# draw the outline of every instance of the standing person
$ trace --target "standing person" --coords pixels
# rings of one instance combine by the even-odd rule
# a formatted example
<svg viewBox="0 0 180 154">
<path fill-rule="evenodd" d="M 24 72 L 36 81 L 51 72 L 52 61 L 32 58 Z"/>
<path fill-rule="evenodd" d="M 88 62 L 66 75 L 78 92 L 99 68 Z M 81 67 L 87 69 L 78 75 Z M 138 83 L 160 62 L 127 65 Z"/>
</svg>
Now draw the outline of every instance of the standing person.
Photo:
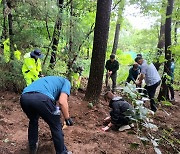
<svg viewBox="0 0 180 154">
<path fill-rule="evenodd" d="M 171 95 L 171 97 L 170 101 L 175 101 L 174 96 L 174 90 L 173 86 L 174 78 L 174 71 L 175 67 L 174 58 L 172 58 L 171 63 L 170 70 L 170 74 L 171 80 L 169 84 L 168 85 L 169 90 Z"/>
<path fill-rule="evenodd" d="M 41 63 L 40 58 L 41 58 L 44 56 L 40 53 L 42 52 L 38 49 L 36 49 L 30 53 L 29 57 L 27 57 L 24 59 L 24 63 L 22 67 L 22 72 L 27 86 L 31 84 L 34 81 L 38 79 L 39 79 L 39 77 L 41 74 L 42 69 L 41 68 Z"/>
<path fill-rule="evenodd" d="M 126 82 L 130 83 L 128 82 L 133 81 L 134 85 L 137 78 L 140 73 L 140 68 L 138 64 L 136 63 L 132 64 L 134 65 L 129 69 L 129 74 L 126 81 Z"/>
<path fill-rule="evenodd" d="M 105 118 L 104 120 L 109 122 L 107 126 L 101 129 L 104 131 L 106 131 L 110 129 L 113 125 L 118 126 L 121 128 L 121 126 L 125 126 L 127 127 L 123 127 L 128 129 L 131 127 L 128 124 L 130 124 L 131 120 L 126 116 L 132 116 L 132 112 L 133 108 L 132 105 L 131 105 L 126 101 L 120 97 L 115 96 L 112 92 L 108 91 L 104 96 L 105 101 L 108 102 L 109 102 L 109 107 L 113 109 L 110 112 L 110 117 Z M 128 125 L 128 127 L 126 126 Z"/>
<path fill-rule="evenodd" d="M 156 112 L 157 109 L 156 106 L 154 99 L 155 94 L 156 90 L 160 83 L 161 79 L 159 74 L 155 67 L 152 63 L 148 65 L 146 61 L 147 60 L 145 60 L 141 57 L 136 57 L 135 61 L 141 66 L 141 72 L 137 81 L 136 82 L 137 85 L 140 85 L 141 84 L 143 79 L 145 79 L 146 86 L 145 87 L 147 90 L 148 96 L 149 94 L 150 102 L 151 110 L 155 112 Z"/>
<path fill-rule="evenodd" d="M 66 122 L 66 125 L 70 126 L 74 124 L 73 123 L 69 115 L 69 111 L 67 99 L 70 94 L 70 87 L 71 89 L 70 83 L 68 80 L 62 77 L 51 76 L 47 76 L 39 79 L 34 82 L 28 86 L 24 89 L 20 99 L 20 103 L 23 110 L 26 114 L 29 119 L 28 136 L 29 145 L 30 151 L 31 154 L 35 154 L 37 153 L 38 143 L 38 122 L 39 116 L 49 125 L 51 132 L 56 152 L 56 154 L 68 154 L 67 150 L 64 144 L 64 139 L 62 129 L 62 125 L 60 119 L 60 114 L 55 113 L 56 109 L 56 101 L 58 101 L 60 107 Z"/>
<path fill-rule="evenodd" d="M 105 84 L 106 82 L 106 88 L 108 85 L 108 79 L 111 78 L 112 80 L 112 92 L 114 92 L 116 87 L 117 72 L 117 71 L 119 68 L 119 63 L 116 59 L 115 61 L 115 56 L 116 55 L 112 54 L 110 55 L 110 59 L 106 61 L 106 63 L 105 67 L 107 71 L 106 75 L 106 79 Z"/>
</svg>

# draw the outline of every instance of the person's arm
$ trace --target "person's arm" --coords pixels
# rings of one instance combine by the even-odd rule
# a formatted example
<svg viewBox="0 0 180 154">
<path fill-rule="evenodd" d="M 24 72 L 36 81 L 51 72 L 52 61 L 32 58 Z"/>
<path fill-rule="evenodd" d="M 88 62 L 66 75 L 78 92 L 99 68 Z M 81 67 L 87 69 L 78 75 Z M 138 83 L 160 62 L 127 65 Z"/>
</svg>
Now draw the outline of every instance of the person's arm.
<svg viewBox="0 0 180 154">
<path fill-rule="evenodd" d="M 65 93 L 61 93 L 59 99 L 59 104 L 61 108 L 61 110 L 65 119 L 71 118 L 69 116 L 69 108 L 67 100 L 68 100 L 68 95 Z"/>
<path fill-rule="evenodd" d="M 109 69 L 109 61 L 107 59 L 105 67 L 108 72 Z"/>
<path fill-rule="evenodd" d="M 136 80 L 136 84 L 139 85 L 143 82 L 142 81 L 145 77 L 145 75 L 141 73 L 140 73 L 138 77 L 138 80 Z"/>
</svg>

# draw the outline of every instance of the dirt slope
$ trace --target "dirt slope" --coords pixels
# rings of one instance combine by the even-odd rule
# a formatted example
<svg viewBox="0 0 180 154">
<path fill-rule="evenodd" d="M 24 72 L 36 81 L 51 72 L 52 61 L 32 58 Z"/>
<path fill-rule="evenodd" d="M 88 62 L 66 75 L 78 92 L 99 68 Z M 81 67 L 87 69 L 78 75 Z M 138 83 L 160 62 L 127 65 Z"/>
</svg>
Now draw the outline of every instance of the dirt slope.
<svg viewBox="0 0 180 154">
<path fill-rule="evenodd" d="M 126 132 L 119 132 L 111 130 L 108 132 L 103 132 L 99 129 L 103 127 L 103 120 L 108 114 L 109 109 L 106 103 L 102 101 L 91 109 L 87 108 L 87 102 L 83 101 L 84 94 L 78 93 L 77 97 L 73 95 L 69 97 L 70 113 L 76 125 L 64 129 L 65 141 L 67 148 L 75 154 L 139 154 L 144 153 L 142 146 L 137 149 L 130 149 L 130 144 L 133 142 L 139 143 L 139 141 L 135 135 L 131 135 Z M 28 120 L 25 115 L 22 111 L 19 104 L 19 95 L 11 92 L 0 92 L 0 154 L 28 154 L 27 141 L 27 136 Z M 159 132 L 164 128 L 173 128 L 176 138 L 180 139 L 180 113 L 179 115 L 180 99 L 176 93 L 176 101 L 172 107 L 164 108 L 167 112 L 167 113 L 159 109 L 154 118 L 155 123 L 159 126 Z M 40 118 L 39 125 L 39 154 L 55 154 L 54 147 L 51 139 L 51 135 L 47 124 Z M 173 151 L 170 146 L 161 146 L 161 150 L 165 153 L 170 150 L 173 154 Z M 153 154 L 155 153 L 150 145 L 146 147 L 146 153 Z"/>
</svg>

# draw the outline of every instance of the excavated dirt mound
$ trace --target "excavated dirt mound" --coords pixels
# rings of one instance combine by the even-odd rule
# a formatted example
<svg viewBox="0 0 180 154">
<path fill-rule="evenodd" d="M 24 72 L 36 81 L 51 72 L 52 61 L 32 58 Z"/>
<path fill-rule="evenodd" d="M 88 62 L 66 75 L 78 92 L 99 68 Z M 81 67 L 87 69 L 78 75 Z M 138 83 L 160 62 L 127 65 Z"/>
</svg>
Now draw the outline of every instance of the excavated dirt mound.
<svg viewBox="0 0 180 154">
<path fill-rule="evenodd" d="M 111 130 L 107 132 L 100 131 L 103 126 L 103 119 L 107 116 L 109 111 L 108 105 L 105 101 L 101 101 L 91 109 L 87 106 L 87 102 L 83 100 L 84 94 L 78 92 L 77 96 L 71 95 L 69 99 L 70 113 L 75 123 L 73 127 L 68 127 L 64 129 L 65 141 L 67 148 L 75 154 L 141 154 L 145 153 L 142 146 L 136 149 L 130 149 L 131 142 L 140 143 L 139 139 L 135 135 L 127 133 L 129 131 L 121 132 Z M 24 113 L 23 113 L 19 103 L 19 99 L 20 95 L 11 92 L 5 91 L 7 92 L 0 92 L 0 154 L 28 154 L 27 132 L 28 126 L 28 120 Z M 154 117 L 154 121 L 158 126 L 160 131 L 167 128 L 169 129 L 173 129 L 173 135 L 178 139 L 180 139 L 180 116 L 179 112 L 180 106 L 180 99 L 178 94 L 176 92 L 176 102 L 170 107 L 166 107 L 157 111 L 156 115 Z M 48 126 L 41 118 L 39 121 L 39 154 L 55 154 L 53 143 L 51 138 L 51 134 Z M 175 153 L 170 145 L 164 146 L 162 145 L 160 148 L 163 153 Z M 153 154 L 155 153 L 151 145 L 145 147 L 146 153 Z"/>
</svg>

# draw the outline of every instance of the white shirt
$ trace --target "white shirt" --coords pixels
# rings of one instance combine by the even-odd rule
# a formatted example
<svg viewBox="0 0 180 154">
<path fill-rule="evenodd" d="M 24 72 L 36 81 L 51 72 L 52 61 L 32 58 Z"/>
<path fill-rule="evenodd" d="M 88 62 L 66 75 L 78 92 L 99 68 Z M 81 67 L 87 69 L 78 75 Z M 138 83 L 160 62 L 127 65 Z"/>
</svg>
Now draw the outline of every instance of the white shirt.
<svg viewBox="0 0 180 154">
<path fill-rule="evenodd" d="M 148 65 L 146 61 L 147 60 L 143 60 L 143 62 L 141 66 L 141 74 L 145 75 L 145 81 L 147 86 L 151 86 L 155 84 L 161 80 L 160 76 L 157 70 L 153 64 L 152 63 Z"/>
</svg>

